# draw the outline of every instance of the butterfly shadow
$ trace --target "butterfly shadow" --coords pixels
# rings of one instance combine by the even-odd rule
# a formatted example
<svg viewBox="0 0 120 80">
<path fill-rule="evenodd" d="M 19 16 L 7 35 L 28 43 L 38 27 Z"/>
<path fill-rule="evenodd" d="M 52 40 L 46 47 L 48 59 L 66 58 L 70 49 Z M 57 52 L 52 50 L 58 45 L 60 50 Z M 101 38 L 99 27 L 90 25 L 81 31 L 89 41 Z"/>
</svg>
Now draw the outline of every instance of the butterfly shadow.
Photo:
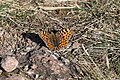
<svg viewBox="0 0 120 80">
<path fill-rule="evenodd" d="M 34 42 L 39 45 L 39 49 L 38 47 L 39 50 L 42 46 L 47 47 L 45 43 L 40 37 L 38 34 L 34 33 L 23 33 L 21 34 L 25 40 L 26 42 L 29 38 L 32 42 Z"/>
</svg>

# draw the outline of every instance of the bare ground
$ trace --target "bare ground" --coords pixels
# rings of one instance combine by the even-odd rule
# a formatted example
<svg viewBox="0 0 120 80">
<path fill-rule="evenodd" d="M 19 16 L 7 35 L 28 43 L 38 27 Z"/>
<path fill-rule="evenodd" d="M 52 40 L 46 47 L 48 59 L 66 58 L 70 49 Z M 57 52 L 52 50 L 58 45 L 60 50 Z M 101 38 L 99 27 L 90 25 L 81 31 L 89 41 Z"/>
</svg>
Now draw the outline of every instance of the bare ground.
<svg viewBox="0 0 120 80">
<path fill-rule="evenodd" d="M 9 72 L 5 71 L 5 70 L 1 65 L 0 70 L 0 80 L 120 80 L 120 0 L 83 0 L 63 2 L 57 2 L 54 0 L 16 0 L 5 0 L 0 2 L 0 59 L 2 64 L 4 59 L 9 56 L 11 57 L 15 57 L 19 63 L 17 67 L 13 71 Z M 68 46 L 56 51 L 52 51 L 46 48 L 46 46 L 39 34 L 40 31 L 45 30 L 45 31 L 54 29 L 58 31 L 68 27 L 71 28 L 73 31 L 72 37 L 70 38 Z"/>
</svg>

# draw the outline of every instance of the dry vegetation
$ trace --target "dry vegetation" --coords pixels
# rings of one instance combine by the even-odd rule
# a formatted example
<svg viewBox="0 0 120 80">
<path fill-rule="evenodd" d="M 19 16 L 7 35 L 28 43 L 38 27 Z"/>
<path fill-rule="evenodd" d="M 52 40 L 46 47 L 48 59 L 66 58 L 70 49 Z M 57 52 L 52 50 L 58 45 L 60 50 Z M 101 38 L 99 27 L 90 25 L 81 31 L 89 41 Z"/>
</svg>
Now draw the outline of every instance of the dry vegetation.
<svg viewBox="0 0 120 80">
<path fill-rule="evenodd" d="M 19 65 L 16 70 L 15 70 L 11 72 L 7 72 L 2 69 L 1 68 L 2 72 L 0 76 L 1 77 L 7 77 L 11 75 L 12 74 L 18 74 L 25 77 L 26 79 L 24 80 L 56 80 L 60 79 L 67 80 L 120 80 L 120 0 L 83 0 L 64 2 L 55 2 L 55 0 L 2 0 L 0 4 L 0 58 L 2 59 L 6 56 L 10 55 L 11 56 L 15 56 L 19 63 Z M 62 51 L 60 50 L 56 52 L 52 51 L 53 52 L 45 52 L 46 54 L 51 53 L 56 53 L 58 54 L 63 58 L 57 61 L 64 64 L 68 69 L 68 73 L 60 73 L 62 77 L 58 77 L 59 73 L 57 75 L 51 74 L 49 68 L 48 70 L 47 64 L 44 65 L 39 62 L 36 61 L 39 59 L 32 60 L 36 55 L 38 59 L 38 53 L 42 56 L 43 56 L 42 51 L 44 51 L 44 47 L 41 51 L 40 39 L 33 39 L 37 37 L 38 37 L 39 32 L 42 30 L 52 30 L 50 29 L 60 30 L 67 27 L 68 27 L 72 28 L 74 32 L 70 40 L 69 49 L 68 47 L 63 49 Z M 35 71 L 33 75 L 27 74 L 24 68 L 27 65 L 31 66 L 33 63 L 37 65 L 38 66 Z M 55 60 L 50 58 L 51 61 L 55 62 Z M 39 77 L 35 77 L 38 75 L 39 73 Z M 27 34 L 27 38 L 26 40 L 26 36 Z"/>
</svg>

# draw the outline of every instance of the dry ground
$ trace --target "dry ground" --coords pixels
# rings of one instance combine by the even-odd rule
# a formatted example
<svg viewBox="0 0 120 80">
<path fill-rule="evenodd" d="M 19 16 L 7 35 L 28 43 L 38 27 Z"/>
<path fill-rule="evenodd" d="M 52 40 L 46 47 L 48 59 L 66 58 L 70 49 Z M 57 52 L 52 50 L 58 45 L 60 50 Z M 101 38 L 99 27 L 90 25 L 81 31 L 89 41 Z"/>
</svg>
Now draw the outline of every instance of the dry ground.
<svg viewBox="0 0 120 80">
<path fill-rule="evenodd" d="M 0 80 L 22 80 L 21 77 L 25 80 L 120 80 L 120 0 L 79 0 L 74 1 L 58 2 L 55 0 L 4 0 L 0 2 L 0 60 L 2 65 L 2 60 L 9 56 L 15 57 L 19 64 L 16 69 L 10 72 L 5 71 L 1 65 L 0 70 L 1 74 L 0 75 Z M 73 33 L 71 38 L 70 38 L 68 46 L 63 48 L 62 50 L 52 51 L 47 49 L 44 45 L 42 40 L 39 35 L 39 32 L 43 30 L 50 30 L 54 29 L 59 31 L 67 27 L 72 29 L 74 33 Z"/>
</svg>

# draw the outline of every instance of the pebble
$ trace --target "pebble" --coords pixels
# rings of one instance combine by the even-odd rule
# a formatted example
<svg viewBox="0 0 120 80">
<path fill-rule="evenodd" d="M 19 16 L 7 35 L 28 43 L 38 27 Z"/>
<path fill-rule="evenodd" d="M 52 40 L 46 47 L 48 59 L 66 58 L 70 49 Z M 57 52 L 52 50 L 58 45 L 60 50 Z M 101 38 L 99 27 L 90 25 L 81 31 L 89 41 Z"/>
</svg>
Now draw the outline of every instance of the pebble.
<svg viewBox="0 0 120 80">
<path fill-rule="evenodd" d="M 12 57 L 8 56 L 4 59 L 2 59 L 1 64 L 1 66 L 5 71 L 10 72 L 14 70 L 15 70 L 18 65 L 18 61 L 14 58 L 16 57 Z"/>
</svg>

